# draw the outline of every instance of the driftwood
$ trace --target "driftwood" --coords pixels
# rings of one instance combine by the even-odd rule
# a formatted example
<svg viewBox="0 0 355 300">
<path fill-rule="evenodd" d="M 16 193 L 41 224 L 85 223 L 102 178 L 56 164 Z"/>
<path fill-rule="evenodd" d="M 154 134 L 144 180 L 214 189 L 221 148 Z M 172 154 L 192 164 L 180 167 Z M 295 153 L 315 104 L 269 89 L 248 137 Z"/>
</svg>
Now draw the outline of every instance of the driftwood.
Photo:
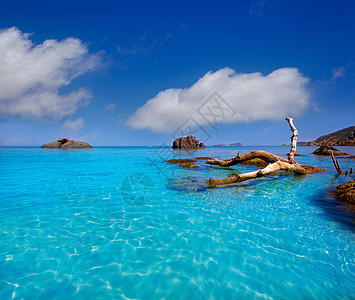
<svg viewBox="0 0 355 300">
<path fill-rule="evenodd" d="M 292 172 L 299 175 L 306 175 L 306 170 L 301 166 L 297 164 L 291 164 L 287 162 L 278 161 L 268 165 L 268 166 L 262 169 L 255 171 L 232 176 L 227 178 L 221 179 L 215 179 L 211 177 L 208 184 L 209 187 L 213 187 L 219 185 L 223 185 L 227 184 L 236 183 L 269 175 L 278 171 L 283 170 L 287 171 Z"/>
<path fill-rule="evenodd" d="M 299 175 L 304 175 L 308 173 L 314 173 L 316 169 L 321 172 L 325 170 L 310 167 L 302 166 L 294 160 L 297 144 L 298 132 L 293 123 L 293 118 L 286 118 L 287 121 L 293 133 L 291 140 L 291 146 L 290 153 L 288 153 L 288 160 L 266 151 L 252 151 L 242 155 L 238 155 L 230 159 L 222 160 L 215 159 L 209 160 L 205 163 L 212 165 L 218 165 L 224 167 L 231 166 L 257 158 L 263 160 L 269 164 L 265 168 L 255 171 L 241 174 L 222 179 L 215 179 L 210 176 L 208 186 L 211 187 L 228 184 L 236 183 L 269 175 L 281 170 L 287 171 Z"/>
<path fill-rule="evenodd" d="M 295 154 L 296 152 L 297 144 L 298 132 L 296 128 L 293 123 L 293 118 L 285 117 L 286 121 L 288 122 L 292 132 L 293 132 L 293 134 L 291 138 L 291 148 L 290 153 L 287 154 L 289 162 L 293 164 L 296 163 L 294 159 Z"/>
<path fill-rule="evenodd" d="M 287 162 L 289 162 L 287 160 L 283 158 L 273 154 L 266 151 L 256 150 L 258 151 L 252 151 L 242 155 L 236 154 L 238 155 L 230 159 L 222 160 L 217 159 L 207 160 L 206 164 L 215 165 L 219 165 L 223 167 L 227 167 L 231 166 L 247 161 L 257 158 L 261 159 L 268 163 L 273 163 L 278 161 Z"/>
<path fill-rule="evenodd" d="M 334 156 L 333 151 L 331 151 L 331 157 L 335 168 L 339 174 L 343 174 L 343 173 L 336 158 Z"/>
</svg>

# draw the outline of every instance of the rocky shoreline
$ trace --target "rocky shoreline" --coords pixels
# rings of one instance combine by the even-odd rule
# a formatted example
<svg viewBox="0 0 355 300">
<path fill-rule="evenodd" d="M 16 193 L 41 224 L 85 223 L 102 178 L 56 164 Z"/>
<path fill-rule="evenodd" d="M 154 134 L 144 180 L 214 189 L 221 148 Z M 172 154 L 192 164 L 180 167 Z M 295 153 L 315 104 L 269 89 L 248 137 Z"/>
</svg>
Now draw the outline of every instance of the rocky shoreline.
<svg viewBox="0 0 355 300">
<path fill-rule="evenodd" d="M 355 179 L 354 179 L 347 182 L 336 187 L 336 188 L 332 193 L 335 198 L 339 201 L 347 204 L 353 209 L 355 209 Z"/>
</svg>

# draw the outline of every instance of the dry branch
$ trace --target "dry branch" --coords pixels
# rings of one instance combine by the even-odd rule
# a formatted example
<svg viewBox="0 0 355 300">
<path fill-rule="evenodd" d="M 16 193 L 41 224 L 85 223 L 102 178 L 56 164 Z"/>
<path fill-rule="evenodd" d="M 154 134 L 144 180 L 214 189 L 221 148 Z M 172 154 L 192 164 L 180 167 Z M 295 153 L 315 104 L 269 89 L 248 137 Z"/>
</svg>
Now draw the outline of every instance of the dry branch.
<svg viewBox="0 0 355 300">
<path fill-rule="evenodd" d="M 273 154 L 266 151 L 256 150 L 257 151 L 252 151 L 242 155 L 238 155 L 230 159 L 222 160 L 217 159 L 207 160 L 206 163 L 212 165 L 219 165 L 225 167 L 232 166 L 242 162 L 248 161 L 252 159 L 258 158 L 263 160 L 268 163 L 274 163 L 278 161 L 287 162 L 289 162 L 287 160 L 283 158 Z"/>
<path fill-rule="evenodd" d="M 223 160 L 215 159 L 210 159 L 206 161 L 206 164 L 217 165 L 224 167 L 232 166 L 237 164 L 254 160 L 262 160 L 268 164 L 267 166 L 256 171 L 231 176 L 231 177 L 220 179 L 209 178 L 208 186 L 211 187 L 241 182 L 248 180 L 266 176 L 281 170 L 291 172 L 297 175 L 303 175 L 326 171 L 325 169 L 309 166 L 303 166 L 295 162 L 294 158 L 297 146 L 297 142 L 298 132 L 293 123 L 293 118 L 286 118 L 287 121 L 293 133 L 291 140 L 291 149 L 289 154 L 288 152 L 288 160 L 274 154 L 261 150 L 249 152 L 240 156 L 238 151 L 236 156 L 230 159 Z M 341 171 L 336 159 L 333 159 L 334 165 Z"/>
<path fill-rule="evenodd" d="M 335 158 L 332 149 L 331 151 L 331 155 L 333 163 L 335 167 L 335 168 L 339 174 L 343 174 L 343 173 L 336 158 Z"/>
<path fill-rule="evenodd" d="M 305 175 L 306 171 L 300 165 L 296 164 L 291 164 L 287 162 L 281 161 L 277 161 L 270 164 L 266 167 L 262 169 L 255 171 L 232 176 L 227 178 L 219 179 L 209 178 L 208 186 L 211 187 L 228 184 L 236 183 L 244 181 L 269 175 L 278 171 L 281 170 L 289 171 L 299 175 Z"/>
<path fill-rule="evenodd" d="M 298 132 L 296 128 L 293 123 L 293 118 L 285 117 L 287 118 L 285 118 L 288 123 L 293 134 L 291 138 L 291 146 L 290 153 L 286 154 L 288 155 L 288 159 L 290 163 L 294 164 L 297 162 L 294 160 L 294 156 L 296 152 L 297 144 Z"/>
</svg>

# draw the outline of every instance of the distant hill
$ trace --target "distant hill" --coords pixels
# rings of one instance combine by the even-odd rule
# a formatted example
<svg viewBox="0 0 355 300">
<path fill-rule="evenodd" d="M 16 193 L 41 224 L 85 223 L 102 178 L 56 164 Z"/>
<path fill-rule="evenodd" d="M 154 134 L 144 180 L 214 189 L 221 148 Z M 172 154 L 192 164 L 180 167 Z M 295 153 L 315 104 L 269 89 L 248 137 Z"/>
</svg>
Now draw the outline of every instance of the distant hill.
<svg viewBox="0 0 355 300">
<path fill-rule="evenodd" d="M 309 142 L 304 142 L 300 141 L 302 142 L 297 142 L 297 146 L 308 146 Z M 282 146 L 291 146 L 291 144 L 282 144 Z"/>
<path fill-rule="evenodd" d="M 314 141 L 308 143 L 309 146 L 355 146 L 355 126 L 353 126 L 322 136 L 318 138 Z"/>
<path fill-rule="evenodd" d="M 213 147 L 220 147 L 225 146 L 223 147 L 234 146 L 243 146 L 243 144 L 241 143 L 235 143 L 233 144 L 223 144 L 213 145 Z"/>
</svg>

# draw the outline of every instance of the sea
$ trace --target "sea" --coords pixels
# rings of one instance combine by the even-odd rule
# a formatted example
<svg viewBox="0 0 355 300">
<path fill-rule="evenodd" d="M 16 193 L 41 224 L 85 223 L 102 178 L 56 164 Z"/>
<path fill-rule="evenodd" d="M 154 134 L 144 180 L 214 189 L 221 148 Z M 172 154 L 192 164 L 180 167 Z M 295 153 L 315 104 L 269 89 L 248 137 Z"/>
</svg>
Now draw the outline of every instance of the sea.
<svg viewBox="0 0 355 300">
<path fill-rule="evenodd" d="M 66 150 L 41 149 L 37 147 L 0 147 L 0 299 L 355 299 L 355 215 L 347 206 L 336 201 L 330 193 L 336 186 L 355 178 L 354 174 L 350 176 L 338 175 L 330 158 L 312 155 L 316 147 L 297 147 L 297 162 L 326 169 L 326 172 L 300 176 L 289 173 L 280 173 L 232 185 L 210 189 L 206 186 L 209 177 L 221 178 L 258 169 L 252 166 L 238 165 L 228 168 L 206 165 L 202 159 L 195 163 L 201 168 L 187 169 L 164 161 L 174 158 L 210 157 L 224 159 L 253 150 L 264 150 L 285 157 L 289 147 L 209 147 L 197 150 L 175 150 L 168 147 L 98 147 L 94 149 Z M 355 168 L 355 159 L 337 159 L 343 171 Z M 336 147 L 340 150 L 355 156 L 355 147 Z"/>
</svg>

